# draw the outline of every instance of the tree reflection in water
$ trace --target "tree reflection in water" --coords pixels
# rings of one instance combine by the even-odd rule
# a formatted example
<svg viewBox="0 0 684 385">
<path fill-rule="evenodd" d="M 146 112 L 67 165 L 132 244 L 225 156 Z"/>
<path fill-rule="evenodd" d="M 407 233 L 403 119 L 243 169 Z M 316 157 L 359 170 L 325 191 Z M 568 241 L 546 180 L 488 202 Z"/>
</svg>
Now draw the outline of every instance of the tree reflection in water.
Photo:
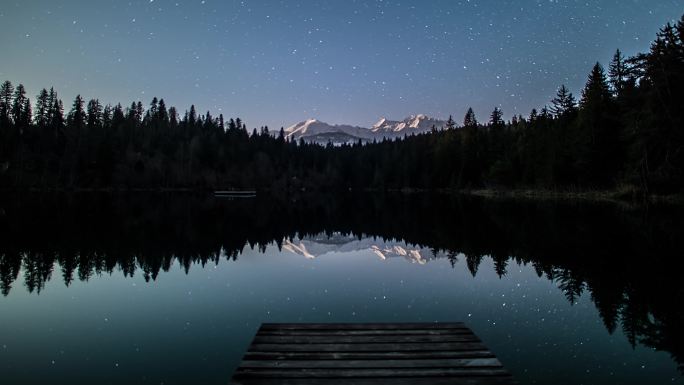
<svg viewBox="0 0 684 385">
<path fill-rule="evenodd" d="M 35 195 L 2 197 L 0 211 L 0 290 L 4 296 L 10 295 L 13 285 L 22 280 L 29 292 L 40 293 L 48 281 L 58 275 L 68 287 L 75 279 L 86 281 L 100 274 L 121 271 L 126 277 L 141 273 L 147 281 L 154 281 L 160 272 L 169 270 L 177 261 L 187 272 L 194 265 L 238 260 L 245 247 L 264 251 L 268 245 L 282 246 L 284 240 L 334 234 L 402 241 L 431 251 L 434 256 L 448 258 L 454 267 L 461 258 L 474 277 L 484 257 L 491 257 L 497 274 L 503 278 L 511 265 L 532 265 L 539 276 L 553 280 L 572 304 L 582 295 L 590 295 L 609 334 L 621 327 L 633 346 L 639 344 L 669 352 L 684 373 L 684 336 L 682 331 L 684 294 L 680 281 L 679 261 L 683 247 L 684 221 L 681 208 L 663 207 L 635 209 L 614 204 L 500 201 L 463 197 L 424 195 L 384 195 L 307 196 L 292 200 L 261 196 L 252 200 L 225 201 L 194 195 L 163 195 L 147 194 L 119 196 L 89 194 L 85 195 Z"/>
</svg>

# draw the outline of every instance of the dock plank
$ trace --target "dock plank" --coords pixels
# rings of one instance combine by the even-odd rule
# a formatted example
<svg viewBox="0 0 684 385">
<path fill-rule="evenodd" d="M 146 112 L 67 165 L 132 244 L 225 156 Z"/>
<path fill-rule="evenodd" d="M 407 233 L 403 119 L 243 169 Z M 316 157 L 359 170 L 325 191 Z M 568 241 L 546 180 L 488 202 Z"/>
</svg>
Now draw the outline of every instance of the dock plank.
<svg viewBox="0 0 684 385">
<path fill-rule="evenodd" d="M 257 335 L 253 341 L 256 344 L 316 344 L 320 343 L 333 344 L 379 343 L 419 343 L 432 342 L 436 343 L 455 342 L 479 342 L 479 340 L 473 333 L 468 335 L 412 335 L 408 336 L 404 335 L 397 335 L 357 336 L 331 335 L 329 336 L 269 336 Z"/>
<path fill-rule="evenodd" d="M 368 329 L 372 330 L 401 329 L 407 330 L 412 329 L 467 329 L 464 323 L 301 323 L 279 324 L 265 323 L 260 326 L 262 330 L 276 329 L 277 330 L 287 330 L 291 329 L 306 330 L 316 329 L 325 330 L 335 329 L 344 330 L 351 330 Z"/>
<path fill-rule="evenodd" d="M 233 380 L 233 385 L 377 385 L 381 384 L 396 385 L 506 385 L 517 384 L 511 376 L 493 376 L 491 377 L 426 377 L 422 378 L 408 377 L 404 378 L 400 377 L 396 377 L 385 380 L 374 378 L 329 378 L 325 379 L 297 378 L 261 378 L 247 377 L 237 378 Z"/>
<path fill-rule="evenodd" d="M 273 360 L 244 360 L 239 367 L 244 368 L 352 368 L 438 368 L 461 367 L 503 367 L 497 358 L 492 357 L 490 358 L 441 359 L 405 359 L 383 360 L 285 360 L 281 361 Z"/>
<path fill-rule="evenodd" d="M 483 358 L 494 357 L 494 354 L 486 350 L 473 350 L 471 351 L 450 351 L 428 352 L 247 352 L 244 357 L 245 360 L 309 360 L 313 359 L 324 360 L 366 360 L 389 359 L 441 359 L 450 358 L 454 359 L 465 358 Z"/>
<path fill-rule="evenodd" d="M 292 369 L 267 369 L 245 368 L 237 368 L 236 375 L 249 375 L 257 377 L 298 378 L 342 378 L 359 377 L 363 378 L 376 377 L 388 378 L 399 377 L 418 377 L 485 376 L 499 376 L 509 374 L 505 369 L 493 368 L 482 369 L 478 368 L 379 368 L 320 368 Z"/>
<path fill-rule="evenodd" d="M 336 344 L 260 344 L 258 343 L 252 344 L 250 350 L 255 351 L 313 351 L 326 352 L 349 351 L 363 352 L 366 351 L 448 351 L 471 350 L 482 350 L 487 348 L 482 343 L 476 342 L 465 342 L 457 344 L 453 343 L 382 343 Z"/>
<path fill-rule="evenodd" d="M 231 383 L 247 385 L 307 385 L 311 384 L 334 385 L 406 384 L 499 385 L 516 383 L 512 377 L 495 356 L 464 323 L 370 323 L 348 324 L 341 323 L 313 324 L 278 324 L 268 323 L 261 325 L 241 364 L 234 373 Z"/>
<path fill-rule="evenodd" d="M 367 336 L 402 335 L 473 335 L 472 331 L 466 328 L 456 328 L 454 329 L 391 329 L 379 330 L 369 329 L 347 330 L 321 329 L 317 330 L 299 329 L 289 329 L 285 330 L 275 329 L 260 329 L 258 335 L 263 336 L 267 336 L 271 335 L 276 336 L 322 336 L 339 335 L 352 336 L 356 335 L 363 336 Z"/>
</svg>

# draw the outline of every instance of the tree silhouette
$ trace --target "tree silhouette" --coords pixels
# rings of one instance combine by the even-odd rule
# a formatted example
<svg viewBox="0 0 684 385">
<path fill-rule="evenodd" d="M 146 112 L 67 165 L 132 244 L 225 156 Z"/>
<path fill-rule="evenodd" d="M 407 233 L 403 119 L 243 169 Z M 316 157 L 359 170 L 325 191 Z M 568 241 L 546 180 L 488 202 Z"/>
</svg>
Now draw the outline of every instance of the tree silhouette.
<svg viewBox="0 0 684 385">
<path fill-rule="evenodd" d="M 452 115 L 449 115 L 449 117 L 446 123 L 445 128 L 451 130 L 455 129 L 456 125 L 454 120 L 453 119 Z"/>
<path fill-rule="evenodd" d="M 496 107 L 495 107 L 490 116 L 490 122 L 489 120 L 490 125 L 495 127 L 499 127 L 503 126 L 504 123 L 502 117 L 503 117 L 503 113 L 500 108 Z"/>
<path fill-rule="evenodd" d="M 15 90 L 11 110 L 11 118 L 15 126 L 19 130 L 20 134 L 29 127 L 31 120 L 31 113 L 30 100 L 26 96 L 26 92 L 23 85 L 19 84 Z"/>
<path fill-rule="evenodd" d="M 565 85 L 561 85 L 557 92 L 556 96 L 551 100 L 552 106 L 550 112 L 557 117 L 561 117 L 567 114 L 574 112 L 576 108 L 576 100 L 572 94 Z"/>
<path fill-rule="evenodd" d="M 613 93 L 616 97 L 620 97 L 623 93 L 628 76 L 628 71 L 624 57 L 619 49 L 617 49 L 613 57 L 609 67 L 609 78 Z"/>
<path fill-rule="evenodd" d="M 469 107 L 464 117 L 463 126 L 466 127 L 476 127 L 478 123 L 477 122 L 473 109 Z"/>
<path fill-rule="evenodd" d="M 50 122 L 49 117 L 49 111 L 51 107 L 48 91 L 44 87 L 40 92 L 36 99 L 35 116 L 35 125 L 41 129 L 46 129 Z"/>
<path fill-rule="evenodd" d="M 10 81 L 4 81 L 0 87 L 0 124 L 4 127 L 9 126 L 11 122 L 12 108 L 12 104 L 14 92 L 14 87 Z"/>
<path fill-rule="evenodd" d="M 580 130 L 577 134 L 578 148 L 576 159 L 579 174 L 584 182 L 588 184 L 602 186 L 615 184 L 611 178 L 616 178 L 624 161 L 622 157 L 620 139 L 621 131 L 615 116 L 616 112 L 607 80 L 602 66 L 596 62 L 582 92 L 582 98 L 580 104 L 579 126 Z"/>
</svg>

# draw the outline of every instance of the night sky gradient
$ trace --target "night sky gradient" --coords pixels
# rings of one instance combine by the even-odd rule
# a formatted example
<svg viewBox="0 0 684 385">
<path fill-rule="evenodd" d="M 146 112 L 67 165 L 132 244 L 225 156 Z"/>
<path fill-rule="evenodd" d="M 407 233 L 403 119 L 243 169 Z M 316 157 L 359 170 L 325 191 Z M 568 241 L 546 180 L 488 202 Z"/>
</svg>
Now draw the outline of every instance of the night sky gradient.
<svg viewBox="0 0 684 385">
<path fill-rule="evenodd" d="M 199 111 L 244 118 L 250 128 L 265 125 L 275 129 L 312 117 L 328 122 L 370 126 L 382 116 L 397 120 L 418 112 L 445 119 L 451 113 L 459 122 L 468 106 L 472 106 L 480 120 L 486 120 L 492 108 L 499 105 L 507 118 L 546 105 L 562 82 L 577 96 L 594 62 L 607 64 L 617 47 L 627 55 L 646 51 L 659 28 L 683 15 L 684 1 L 669 0 L 551 1 L 381 1 L 221 1 L 217 0 L 73 1 L 0 1 L 0 79 L 25 84 L 33 103 L 40 88 L 54 86 L 68 110 L 76 93 L 108 103 L 142 101 L 147 106 L 153 96 L 163 97 L 168 105 L 177 106 L 181 114 L 194 103 Z"/>
</svg>

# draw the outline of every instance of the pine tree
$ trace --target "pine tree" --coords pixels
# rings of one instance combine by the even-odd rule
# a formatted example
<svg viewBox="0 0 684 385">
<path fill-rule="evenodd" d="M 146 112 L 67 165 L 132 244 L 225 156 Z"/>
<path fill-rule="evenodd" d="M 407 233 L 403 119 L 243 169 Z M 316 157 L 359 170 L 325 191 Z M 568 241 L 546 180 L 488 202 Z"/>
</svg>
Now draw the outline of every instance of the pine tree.
<svg viewBox="0 0 684 385">
<path fill-rule="evenodd" d="M 54 110 L 54 105 L 57 99 L 57 95 L 53 87 L 51 87 L 48 96 L 47 104 L 48 106 L 47 118 L 49 123 L 52 122 Z"/>
<path fill-rule="evenodd" d="M 64 149 L 64 155 L 65 165 L 69 171 L 67 182 L 69 186 L 74 186 L 78 181 L 83 170 L 82 166 L 85 155 L 82 150 L 82 142 L 87 120 L 87 116 L 84 107 L 85 101 L 79 94 L 75 98 L 70 111 L 67 117 L 66 135 L 66 141 Z"/>
<path fill-rule="evenodd" d="M 11 115 L 12 103 L 14 91 L 14 87 L 10 81 L 5 81 L 0 87 L 0 127 L 7 127 L 11 122 Z"/>
<path fill-rule="evenodd" d="M 169 114 L 168 112 L 163 98 L 159 100 L 157 111 L 157 117 L 156 115 L 157 120 L 163 123 L 167 123 L 169 118 Z"/>
<path fill-rule="evenodd" d="M 79 132 L 85 127 L 86 119 L 86 113 L 84 110 L 84 101 L 80 94 L 76 96 L 72 105 L 72 108 L 68 115 L 67 120 L 68 125 L 73 129 Z"/>
<path fill-rule="evenodd" d="M 32 119 L 32 110 L 30 100 L 29 98 L 26 98 L 22 111 L 21 116 L 21 123 L 23 127 L 27 128 L 31 125 Z"/>
<path fill-rule="evenodd" d="M 92 99 L 88 102 L 87 109 L 87 126 L 89 130 L 96 130 L 102 127 L 102 120 L 103 108 L 98 99 Z"/>
<path fill-rule="evenodd" d="M 681 192 L 684 184 L 684 121 L 684 50 L 684 18 L 675 26 L 668 23 L 659 32 L 648 53 L 640 56 L 639 64 L 642 71 L 642 77 L 639 81 L 640 88 L 645 91 L 641 106 L 642 122 L 635 126 L 637 133 L 636 150 L 639 154 L 639 162 L 640 178 L 645 188 L 655 187 L 662 191 Z"/>
<path fill-rule="evenodd" d="M 622 161 L 620 151 L 620 133 L 615 117 L 615 111 L 609 86 L 603 67 L 597 62 L 592 69 L 582 93 L 582 98 L 580 104 L 579 127 L 580 131 L 577 135 L 577 162 L 580 179 L 594 186 L 607 186 L 612 184 Z"/>
<path fill-rule="evenodd" d="M 138 119 L 136 115 L 136 103 L 134 102 L 132 102 L 130 107 L 128 107 L 126 115 L 128 120 L 132 123 L 136 123 L 138 120 Z"/>
<path fill-rule="evenodd" d="M 477 121 L 473 110 L 469 107 L 464 117 L 463 129 L 461 133 L 462 148 L 461 155 L 460 169 L 458 173 L 457 184 L 458 188 L 480 184 L 480 169 L 482 166 L 480 156 L 480 147 L 479 134 L 477 128 Z"/>
<path fill-rule="evenodd" d="M 196 123 L 197 118 L 194 103 L 192 106 L 191 104 L 190 111 L 188 117 L 188 123 L 192 126 L 194 126 Z"/>
<path fill-rule="evenodd" d="M 548 107 L 547 106 L 543 106 L 540 113 L 540 117 L 547 119 L 551 118 L 552 115 L 551 114 Z"/>
<path fill-rule="evenodd" d="M 585 110 L 593 104 L 604 105 L 611 99 L 611 95 L 607 79 L 603 68 L 600 63 L 597 62 L 592 69 L 588 79 L 587 83 L 582 91 L 582 98 L 579 105 Z"/>
<path fill-rule="evenodd" d="M 169 114 L 168 112 L 169 118 L 169 122 L 171 127 L 175 127 L 178 126 L 178 114 L 176 108 L 172 106 L 172 107 L 169 108 Z"/>
<path fill-rule="evenodd" d="M 503 126 L 504 123 L 502 118 L 503 114 L 500 108 L 496 107 L 495 107 L 490 116 L 490 122 L 489 122 L 492 127 L 499 127 Z"/>
<path fill-rule="evenodd" d="M 13 89 L 11 82 L 5 81 L 0 87 L 0 177 L 9 167 L 9 160 L 14 149 L 14 131 L 11 126 L 10 114 Z"/>
<path fill-rule="evenodd" d="M 473 109 L 469 107 L 464 117 L 464 127 L 476 127 L 478 123 L 475 116 Z"/>
<path fill-rule="evenodd" d="M 618 97 L 622 94 L 628 74 L 628 72 L 625 61 L 624 57 L 618 48 L 615 53 L 609 67 L 609 76 L 613 94 Z"/>
<path fill-rule="evenodd" d="M 52 131 L 53 129 L 56 135 L 62 130 L 65 122 L 64 115 L 64 110 L 62 101 L 56 98 L 56 93 L 55 98 L 52 104 L 52 107 L 49 114 L 50 118 L 50 124 Z"/>
<path fill-rule="evenodd" d="M 117 126 L 121 124 L 122 124 L 125 119 L 125 115 L 124 114 L 122 105 L 119 102 L 114 108 L 112 114 L 112 125 L 116 127 Z"/>
<path fill-rule="evenodd" d="M 140 124 L 141 123 L 145 113 L 143 105 L 141 101 L 138 101 L 135 105 L 135 109 L 136 123 Z"/>
<path fill-rule="evenodd" d="M 158 102 L 159 104 L 157 97 L 153 97 L 152 101 L 151 101 L 149 110 L 147 111 L 150 117 L 154 118 L 155 120 L 159 117 L 157 116 L 158 112 Z"/>
<path fill-rule="evenodd" d="M 102 125 L 105 129 L 109 131 L 111 129 L 112 123 L 112 119 L 113 109 L 111 105 L 112 104 L 108 104 L 104 107 L 102 115 Z"/>
<path fill-rule="evenodd" d="M 449 117 L 446 123 L 446 129 L 451 130 L 455 129 L 456 123 L 455 125 L 455 121 L 453 119 L 452 115 L 449 115 Z"/>
<path fill-rule="evenodd" d="M 40 92 L 36 99 L 35 118 L 35 122 L 38 127 L 43 128 L 47 127 L 49 124 L 49 111 L 51 107 L 48 92 L 44 87 Z"/>
<path fill-rule="evenodd" d="M 16 126 L 21 130 L 24 130 L 30 123 L 30 117 L 28 122 L 26 121 L 27 113 L 26 114 L 28 100 L 24 86 L 20 83 L 16 88 L 14 93 L 14 97 L 11 110 L 11 118 Z M 28 115 L 30 116 L 30 112 Z"/>
<path fill-rule="evenodd" d="M 557 92 L 556 97 L 552 99 L 552 106 L 550 110 L 556 117 L 561 117 L 576 110 L 576 101 L 574 97 L 565 85 L 561 85 Z"/>
<path fill-rule="evenodd" d="M 210 111 L 207 111 L 207 112 L 205 115 L 204 127 L 207 132 L 210 131 L 211 127 L 213 124 L 214 123 L 212 115 L 211 115 Z"/>
</svg>

